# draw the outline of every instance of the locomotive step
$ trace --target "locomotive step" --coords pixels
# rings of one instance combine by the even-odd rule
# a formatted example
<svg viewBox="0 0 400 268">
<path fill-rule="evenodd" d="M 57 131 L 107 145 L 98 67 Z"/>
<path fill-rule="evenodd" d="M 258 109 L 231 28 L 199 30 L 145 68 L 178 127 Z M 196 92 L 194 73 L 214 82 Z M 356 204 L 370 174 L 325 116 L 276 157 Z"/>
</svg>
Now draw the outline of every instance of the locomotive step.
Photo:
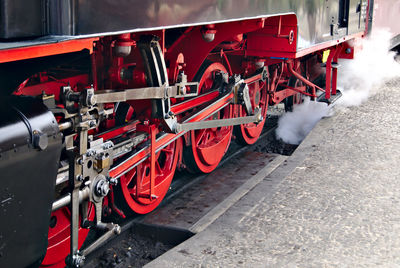
<svg viewBox="0 0 400 268">
<path fill-rule="evenodd" d="M 337 93 L 334 95 L 330 95 L 332 96 L 328 99 L 325 98 L 325 94 L 324 93 L 318 96 L 317 99 L 318 102 L 324 102 L 328 104 L 328 105 L 332 105 L 334 103 L 340 98 L 342 97 L 342 94 L 340 90 L 337 90 Z"/>
</svg>

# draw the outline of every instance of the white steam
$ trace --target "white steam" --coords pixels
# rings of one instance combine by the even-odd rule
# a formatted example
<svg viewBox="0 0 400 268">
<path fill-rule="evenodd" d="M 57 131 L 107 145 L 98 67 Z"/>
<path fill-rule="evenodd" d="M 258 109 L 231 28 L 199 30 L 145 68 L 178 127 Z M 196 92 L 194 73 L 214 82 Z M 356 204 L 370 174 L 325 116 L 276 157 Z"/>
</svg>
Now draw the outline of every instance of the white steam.
<svg viewBox="0 0 400 268">
<path fill-rule="evenodd" d="M 276 130 L 277 137 L 282 139 L 285 143 L 294 144 L 299 144 L 307 135 L 319 120 L 323 117 L 328 116 L 330 109 L 326 103 L 310 101 L 310 98 L 307 97 L 302 104 L 293 106 L 293 112 L 288 112 L 282 115 L 279 119 L 278 123 L 278 127 Z"/>
<path fill-rule="evenodd" d="M 339 106 L 344 107 L 357 106 L 364 102 L 372 95 L 379 91 L 379 86 L 390 79 L 400 75 L 400 66 L 394 58 L 396 52 L 389 52 L 391 33 L 387 30 L 380 29 L 372 32 L 371 36 L 363 41 L 362 45 L 362 49 L 353 60 L 341 60 L 338 75 L 338 83 L 339 87 L 342 91 L 343 95 L 338 101 Z"/>
<path fill-rule="evenodd" d="M 369 38 L 363 40 L 362 45 L 362 51 L 358 52 L 354 60 L 341 60 L 338 75 L 338 83 L 343 95 L 336 103 L 336 107 L 347 107 L 359 105 L 368 99 L 368 97 L 379 91 L 379 85 L 390 79 L 400 75 L 400 65 L 394 60 L 395 52 L 389 52 L 391 33 L 386 30 L 375 30 Z M 277 137 L 290 144 L 298 144 L 302 141 L 321 118 L 333 113 L 325 103 L 318 103 L 311 101 L 307 98 L 302 104 L 294 107 L 293 111 L 285 114 L 278 120 L 278 127 L 276 131 Z"/>
</svg>

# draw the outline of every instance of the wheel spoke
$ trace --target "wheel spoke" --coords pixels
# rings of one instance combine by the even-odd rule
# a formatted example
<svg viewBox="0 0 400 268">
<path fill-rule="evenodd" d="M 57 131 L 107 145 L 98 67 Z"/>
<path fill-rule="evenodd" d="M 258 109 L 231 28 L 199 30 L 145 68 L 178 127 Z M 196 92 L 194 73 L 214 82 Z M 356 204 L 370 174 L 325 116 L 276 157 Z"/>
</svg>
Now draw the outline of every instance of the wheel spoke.
<svg viewBox="0 0 400 268">
<path fill-rule="evenodd" d="M 129 185 L 134 177 L 135 177 L 136 173 L 136 169 L 135 168 L 132 172 L 128 172 L 130 173 L 128 174 L 125 181 L 126 185 Z"/>
<path fill-rule="evenodd" d="M 202 129 L 198 131 L 196 137 L 195 141 L 196 145 L 199 145 L 207 131 L 207 129 Z"/>
<path fill-rule="evenodd" d="M 161 167 L 159 162 L 157 161 L 156 160 L 155 165 L 156 176 L 161 176 L 165 175 L 163 173 L 163 169 Z"/>
</svg>

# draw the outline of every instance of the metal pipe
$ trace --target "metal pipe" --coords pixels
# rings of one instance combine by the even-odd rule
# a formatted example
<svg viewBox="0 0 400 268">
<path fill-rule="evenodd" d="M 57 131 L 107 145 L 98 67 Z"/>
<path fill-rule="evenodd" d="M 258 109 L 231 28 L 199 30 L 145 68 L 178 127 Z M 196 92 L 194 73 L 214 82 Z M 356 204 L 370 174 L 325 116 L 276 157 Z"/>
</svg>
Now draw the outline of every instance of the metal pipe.
<svg viewBox="0 0 400 268">
<path fill-rule="evenodd" d="M 315 88 L 321 91 L 325 92 L 325 90 L 316 85 L 311 82 L 295 71 L 294 71 L 292 63 L 290 61 L 288 62 L 287 63 L 288 71 L 294 76 L 307 85 L 313 88 Z"/>
<path fill-rule="evenodd" d="M 55 201 L 52 206 L 52 211 L 58 210 L 59 209 L 70 204 L 71 200 L 71 195 L 69 192 L 68 194 Z M 90 191 L 89 187 L 87 187 L 82 190 L 79 191 L 79 203 L 80 203 L 84 200 L 88 199 L 89 197 Z"/>
</svg>

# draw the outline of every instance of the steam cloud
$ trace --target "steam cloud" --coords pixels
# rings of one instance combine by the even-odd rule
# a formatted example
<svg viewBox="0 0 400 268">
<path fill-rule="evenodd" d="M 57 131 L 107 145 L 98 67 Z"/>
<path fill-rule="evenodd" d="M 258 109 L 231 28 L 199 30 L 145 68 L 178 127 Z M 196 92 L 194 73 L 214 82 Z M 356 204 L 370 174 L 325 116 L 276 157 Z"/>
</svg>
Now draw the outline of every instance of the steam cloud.
<svg viewBox="0 0 400 268">
<path fill-rule="evenodd" d="M 359 105 L 366 101 L 369 97 L 379 91 L 379 85 L 390 79 L 400 75 L 400 66 L 394 58 L 395 52 L 389 52 L 391 33 L 387 30 L 374 30 L 369 38 L 363 40 L 361 52 L 357 53 L 355 59 L 351 60 L 341 60 L 338 75 L 338 83 L 343 95 L 337 102 L 335 107 L 342 108 Z M 306 99 L 303 103 L 294 107 L 293 112 L 286 113 L 278 120 L 278 127 L 276 131 L 277 137 L 290 144 L 298 144 L 302 141 L 321 118 L 333 114 L 333 111 L 324 103 L 318 103 Z"/>
<path fill-rule="evenodd" d="M 380 29 L 372 32 L 371 36 L 362 43 L 363 49 L 357 54 L 355 60 L 348 60 L 342 59 L 340 63 L 343 66 L 339 69 L 338 76 L 338 82 L 343 94 L 342 98 L 338 101 L 339 107 L 344 107 L 357 106 L 363 103 L 372 95 L 378 92 L 381 84 L 395 77 L 400 75 L 400 66 L 394 58 L 395 56 L 395 52 L 389 52 L 390 45 L 391 33 L 387 30 Z"/>
<path fill-rule="evenodd" d="M 327 116 L 329 113 L 330 109 L 326 103 L 318 102 L 311 101 L 310 98 L 305 98 L 303 103 L 299 105 L 294 106 L 293 112 L 288 112 L 281 116 L 278 122 L 278 127 L 276 131 L 277 136 L 287 143 L 292 144 L 299 144 L 307 135 L 310 131 L 321 118 Z"/>
</svg>

